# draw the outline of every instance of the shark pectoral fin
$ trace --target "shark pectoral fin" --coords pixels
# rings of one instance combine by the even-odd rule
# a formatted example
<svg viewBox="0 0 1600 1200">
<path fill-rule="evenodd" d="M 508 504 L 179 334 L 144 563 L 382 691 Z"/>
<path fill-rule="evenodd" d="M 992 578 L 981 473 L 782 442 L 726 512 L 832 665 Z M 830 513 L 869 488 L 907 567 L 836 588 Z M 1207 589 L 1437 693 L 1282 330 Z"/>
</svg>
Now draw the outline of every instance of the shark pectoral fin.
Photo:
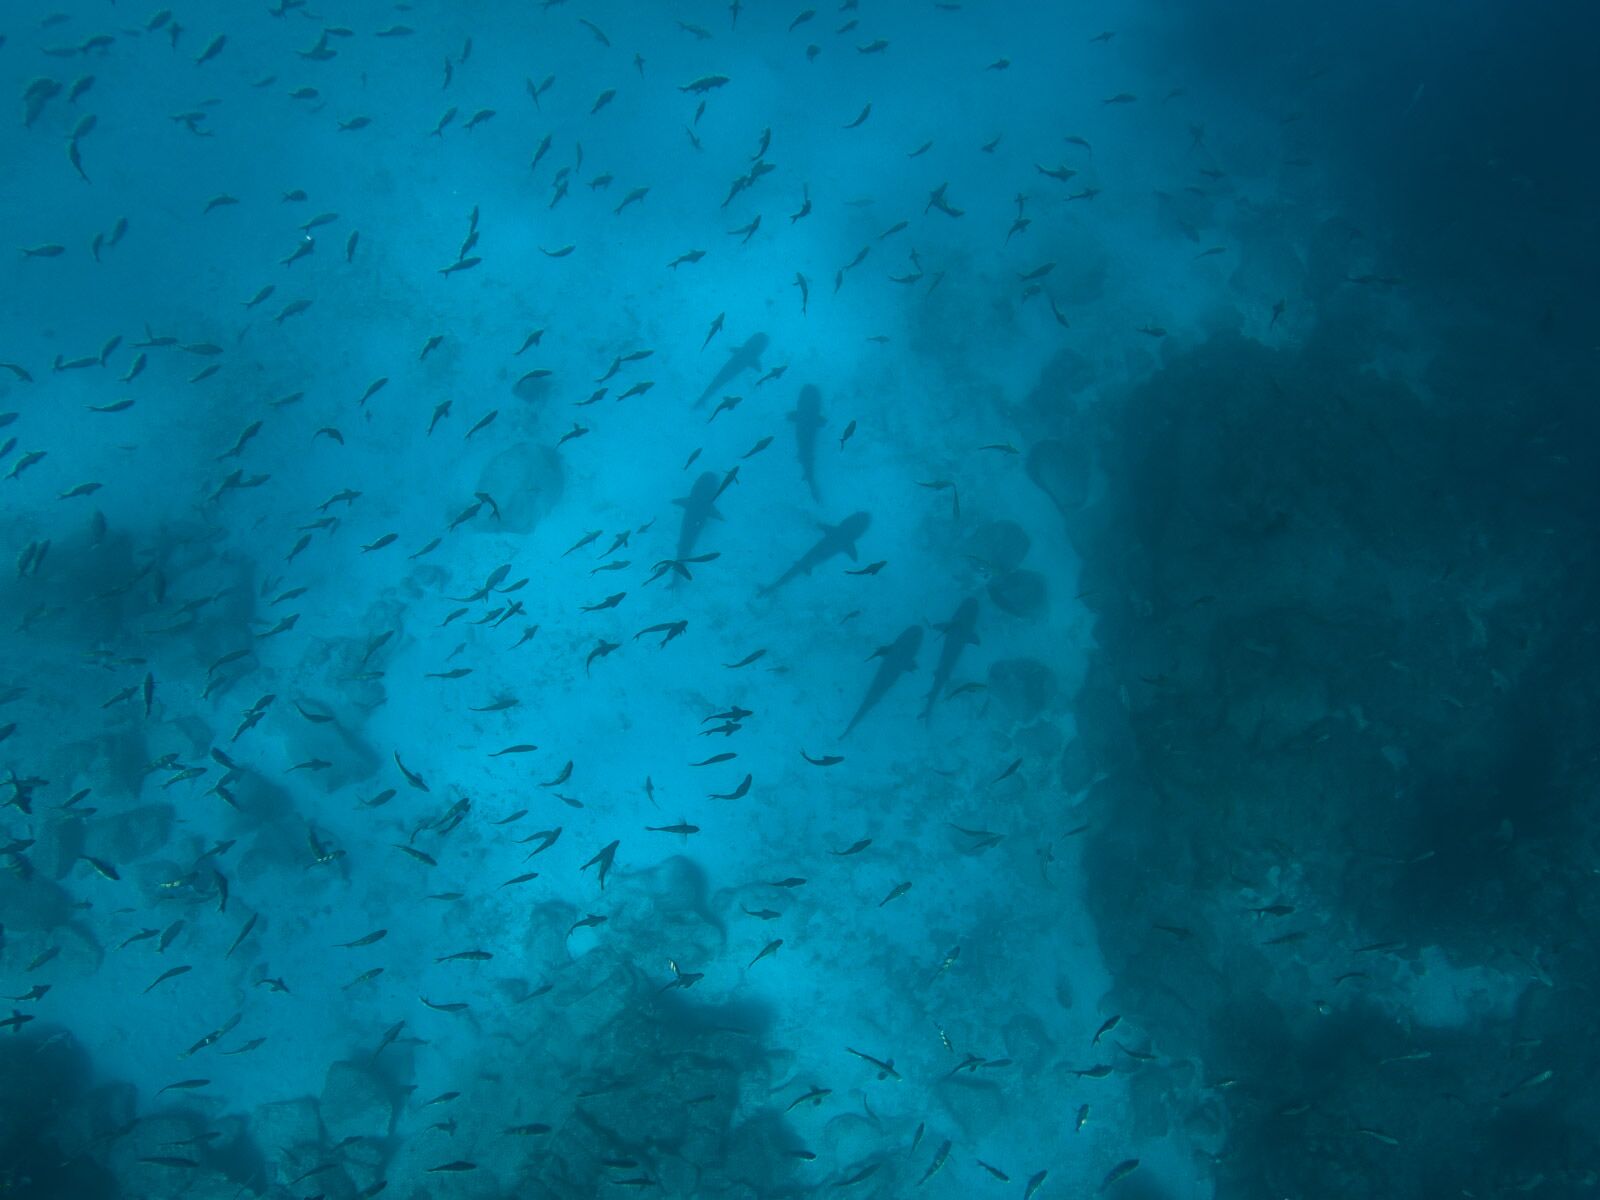
<svg viewBox="0 0 1600 1200">
<path fill-rule="evenodd" d="M 708 519 L 721 520 L 725 519 L 721 513 L 713 507 L 708 510 Z"/>
<path fill-rule="evenodd" d="M 672 504 L 676 506 L 687 508 L 690 502 L 690 498 L 686 497 L 681 498 L 676 498 L 671 501 Z"/>
<path fill-rule="evenodd" d="M 858 552 L 855 544 L 851 543 L 846 548 L 845 553 L 852 562 L 858 561 Z"/>
</svg>

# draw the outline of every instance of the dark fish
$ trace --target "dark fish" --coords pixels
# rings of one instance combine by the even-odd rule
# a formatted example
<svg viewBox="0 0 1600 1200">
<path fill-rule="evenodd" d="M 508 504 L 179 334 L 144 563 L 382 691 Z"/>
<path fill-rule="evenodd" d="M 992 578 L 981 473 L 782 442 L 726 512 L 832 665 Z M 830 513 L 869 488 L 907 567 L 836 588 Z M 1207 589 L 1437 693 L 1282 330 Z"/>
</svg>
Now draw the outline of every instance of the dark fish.
<svg viewBox="0 0 1600 1200">
<path fill-rule="evenodd" d="M 710 794 L 709 798 L 714 799 L 735 800 L 740 799 L 747 795 L 753 783 L 753 778 L 752 774 L 747 774 L 733 792 L 724 794 Z"/>
<path fill-rule="evenodd" d="M 192 971 L 192 966 L 184 965 L 172 968 L 162 974 L 143 990 L 146 994 L 161 983 L 167 980 Z"/>
<path fill-rule="evenodd" d="M 259 918 L 259 914 L 253 914 L 249 919 L 231 944 L 224 957 L 229 958 L 232 954 L 246 938 L 254 928 Z"/>
<path fill-rule="evenodd" d="M 803 478 L 811 491 L 814 500 L 820 502 L 821 498 L 815 477 L 815 451 L 818 431 L 827 423 L 821 412 L 821 393 L 814 385 L 807 385 L 801 390 L 796 409 L 788 414 L 788 419 L 795 427 L 798 457 Z"/>
<path fill-rule="evenodd" d="M 691 557 L 701 535 L 709 521 L 724 519 L 714 505 L 719 482 L 714 472 L 705 472 L 698 477 L 687 496 L 672 501 L 684 510 L 677 544 L 676 559 L 681 562 Z"/>
<path fill-rule="evenodd" d="M 488 961 L 494 957 L 492 953 L 479 950 L 469 950 L 434 959 L 436 963 L 443 963 L 453 961 Z"/>
<path fill-rule="evenodd" d="M 859 708 L 842 735 L 847 736 L 870 710 L 881 700 L 901 677 L 916 667 L 916 656 L 921 646 L 923 634 L 921 625 L 912 625 L 902 632 L 892 643 L 881 647 L 871 656 L 882 660 Z"/>
<path fill-rule="evenodd" d="M 755 333 L 741 346 L 731 352 L 727 361 L 703 392 L 695 404 L 695 408 L 701 408 L 710 398 L 747 371 L 761 369 L 761 357 L 770 342 L 766 333 Z"/>
<path fill-rule="evenodd" d="M 1111 1169 L 1105 1177 L 1100 1186 L 1102 1192 L 1133 1173 L 1140 1165 L 1140 1159 L 1128 1159 L 1119 1163 Z"/>
<path fill-rule="evenodd" d="M 598 875 L 600 887 L 603 891 L 606 878 L 613 864 L 616 851 L 620 844 L 620 840 L 614 840 L 606 846 L 582 866 L 581 870 L 586 871 L 590 867 L 598 864 L 599 868 Z"/>
<path fill-rule="evenodd" d="M 970 597 L 962 601 L 948 622 L 934 626 L 943 636 L 939 659 L 936 665 L 932 682 L 921 716 L 924 721 L 928 719 L 936 702 L 949 682 L 962 652 L 966 646 L 980 644 L 975 628 L 979 608 L 977 600 Z"/>
<path fill-rule="evenodd" d="M 823 537 L 775 582 L 761 589 L 759 594 L 765 596 L 779 589 L 802 574 L 809 575 L 814 568 L 841 553 L 845 554 L 853 561 L 857 560 L 856 543 L 870 525 L 870 514 L 858 511 L 836 526 L 822 525 Z"/>
</svg>

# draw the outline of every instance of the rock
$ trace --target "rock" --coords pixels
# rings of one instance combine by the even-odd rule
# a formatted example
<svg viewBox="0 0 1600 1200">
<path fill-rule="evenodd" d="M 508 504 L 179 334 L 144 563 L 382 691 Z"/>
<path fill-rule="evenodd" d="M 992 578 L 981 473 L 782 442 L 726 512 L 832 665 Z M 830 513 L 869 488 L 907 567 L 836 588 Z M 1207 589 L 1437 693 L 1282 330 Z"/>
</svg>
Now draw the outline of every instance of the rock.
<svg viewBox="0 0 1600 1200">
<path fill-rule="evenodd" d="M 481 527 L 503 533 L 528 534 L 546 516 L 561 498 L 564 488 L 564 473 L 560 457 L 550 448 L 525 441 L 514 444 L 490 460 L 480 476 L 477 490 L 492 496 L 501 511 L 498 522 L 490 516 Z"/>
<path fill-rule="evenodd" d="M 1082 739 L 1074 738 L 1064 749 L 1060 757 L 1059 777 L 1062 788 L 1069 793 L 1078 793 L 1088 788 L 1097 774 L 1086 744 Z"/>
<path fill-rule="evenodd" d="M 1047 584 L 1042 574 L 1028 570 L 1014 570 L 991 581 L 987 589 L 991 600 L 1001 610 L 1015 616 L 1024 617 L 1035 617 L 1043 614 L 1047 606 Z"/>
<path fill-rule="evenodd" d="M 1028 721 L 1039 715 L 1057 696 L 1057 684 L 1053 670 L 1035 659 L 1008 659 L 998 661 L 991 665 L 988 676 L 988 687 L 991 700 L 1014 721 Z"/>
<path fill-rule="evenodd" d="M 1026 1070 L 1043 1066 L 1047 1058 L 1054 1051 L 1054 1044 L 1042 1022 L 1035 1016 L 1029 1013 L 1018 1013 L 1008 1020 L 1002 1030 L 1003 1043 L 1007 1056 L 1015 1060 Z"/>
<path fill-rule="evenodd" d="M 171 805 L 157 804 L 143 806 L 107 817 L 94 829 L 90 841 L 93 854 L 120 867 L 155 852 L 167 844 L 174 826 L 175 811 Z"/>
<path fill-rule="evenodd" d="M 1031 539 L 1019 524 L 1006 518 L 984 522 L 971 532 L 964 543 L 964 552 L 988 565 L 995 574 L 1002 574 L 1017 568 L 1026 557 L 1031 547 Z"/>
<path fill-rule="evenodd" d="M 385 1137 L 390 1133 L 394 1115 L 393 1101 L 383 1080 L 365 1065 L 347 1061 L 334 1063 L 329 1067 L 319 1105 L 320 1115 L 328 1138 L 335 1143 L 348 1136 Z"/>
<path fill-rule="evenodd" d="M 47 878 L 58 880 L 65 878 L 79 860 L 86 847 L 88 824 L 83 818 L 69 814 L 55 820 L 45 819 L 36 844 L 30 851 L 30 860 L 35 868 Z"/>
<path fill-rule="evenodd" d="M 1087 499 L 1091 469 L 1091 454 L 1087 442 L 1082 439 L 1066 442 L 1054 439 L 1047 439 L 1038 443 L 1029 451 L 1026 462 L 1026 471 L 1032 481 L 1049 496 L 1060 513 L 1068 515 L 1081 508 Z"/>
<path fill-rule="evenodd" d="M 70 920 L 72 900 L 68 893 L 59 886 L 36 873 L 25 879 L 13 870 L 0 870 L 0 921 L 9 933 L 45 931 L 61 926 Z"/>
<path fill-rule="evenodd" d="M 1103 238 L 1088 221 L 1071 220 L 1052 232 L 1053 256 L 1071 266 L 1053 275 L 1051 291 L 1060 305 L 1067 306 L 1095 304 L 1102 299 L 1113 258 Z"/>
<path fill-rule="evenodd" d="M 264 1104 L 255 1108 L 250 1127 L 251 1138 L 267 1161 L 279 1161 L 296 1147 L 305 1146 L 316 1147 L 322 1139 L 315 1101 L 303 1097 L 298 1099 Z"/>
</svg>

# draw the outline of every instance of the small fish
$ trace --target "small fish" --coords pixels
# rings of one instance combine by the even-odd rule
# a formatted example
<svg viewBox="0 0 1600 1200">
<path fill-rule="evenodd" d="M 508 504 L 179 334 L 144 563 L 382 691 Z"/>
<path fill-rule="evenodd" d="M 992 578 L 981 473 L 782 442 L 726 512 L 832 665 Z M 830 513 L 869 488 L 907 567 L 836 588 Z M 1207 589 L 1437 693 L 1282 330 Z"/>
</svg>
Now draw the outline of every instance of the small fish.
<svg viewBox="0 0 1600 1200">
<path fill-rule="evenodd" d="M 747 965 L 747 969 L 763 959 L 773 955 L 778 951 L 784 943 L 784 940 L 780 938 L 767 943 L 757 955 Z"/>
<path fill-rule="evenodd" d="M 911 881 L 905 881 L 895 886 L 884 898 L 877 907 L 882 908 L 892 901 L 906 894 L 912 886 Z"/>
<path fill-rule="evenodd" d="M 254 928 L 259 918 L 259 913 L 252 915 L 231 944 L 224 957 L 228 958 L 248 936 Z"/>
<path fill-rule="evenodd" d="M 1124 1160 L 1116 1165 L 1107 1173 L 1100 1186 L 1102 1193 L 1121 1180 L 1132 1174 L 1140 1166 L 1140 1159 L 1133 1158 Z"/>
<path fill-rule="evenodd" d="M 708 799 L 735 800 L 741 799 L 749 793 L 753 780 L 753 775 L 747 774 L 733 792 L 722 794 L 709 794 Z"/>
<path fill-rule="evenodd" d="M 614 840 L 602 849 L 582 866 L 581 870 L 586 871 L 592 866 L 598 865 L 599 869 L 597 873 L 600 886 L 603 891 L 607 876 L 612 867 L 616 851 L 620 844 L 620 840 Z"/>
<path fill-rule="evenodd" d="M 188 1079 L 169 1084 L 159 1089 L 157 1096 L 170 1090 L 194 1090 L 208 1086 L 212 1082 L 208 1079 Z"/>
<path fill-rule="evenodd" d="M 928 1167 L 918 1181 L 918 1186 L 925 1183 L 940 1171 L 946 1165 L 952 1145 L 951 1141 L 947 1139 L 941 1143 Z"/>
<path fill-rule="evenodd" d="M 898 1081 L 902 1078 L 895 1069 L 892 1060 L 881 1060 L 865 1053 L 846 1047 L 847 1052 L 867 1062 L 877 1068 L 879 1081 L 890 1077 Z"/>
<path fill-rule="evenodd" d="M 172 968 L 162 974 L 143 990 L 146 995 L 161 983 L 189 972 L 193 969 L 192 966 L 185 965 Z"/>
</svg>

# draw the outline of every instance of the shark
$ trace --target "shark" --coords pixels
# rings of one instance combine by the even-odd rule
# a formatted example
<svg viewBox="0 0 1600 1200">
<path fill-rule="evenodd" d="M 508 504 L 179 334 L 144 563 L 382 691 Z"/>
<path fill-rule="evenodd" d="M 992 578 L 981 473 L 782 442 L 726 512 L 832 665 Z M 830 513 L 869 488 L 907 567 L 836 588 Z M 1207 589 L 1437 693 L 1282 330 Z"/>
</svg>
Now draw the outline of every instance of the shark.
<svg viewBox="0 0 1600 1200">
<path fill-rule="evenodd" d="M 979 607 L 977 599 L 970 597 L 962 601 L 949 621 L 933 626 L 943 637 L 939 658 L 935 668 L 933 680 L 919 719 L 928 720 L 936 703 L 948 684 L 965 646 L 981 644 L 975 631 Z"/>
<path fill-rule="evenodd" d="M 842 553 L 853 561 L 857 560 L 856 543 L 870 525 L 870 513 L 856 512 L 837 525 L 821 524 L 822 538 L 773 583 L 760 589 L 760 595 L 765 596 L 781 588 L 800 575 L 809 575 L 814 568 Z"/>
<path fill-rule="evenodd" d="M 806 385 L 801 391 L 796 409 L 786 415 L 795 428 L 798 457 L 802 475 L 810 490 L 814 500 L 820 503 L 821 499 L 815 476 L 815 457 L 817 434 L 827 422 L 821 413 L 821 393 L 814 385 Z"/>
<path fill-rule="evenodd" d="M 672 503 L 684 509 L 675 558 L 681 561 L 691 557 L 699 538 L 709 521 L 724 519 L 714 505 L 721 481 L 714 472 L 706 471 L 698 477 L 687 496 L 675 499 Z M 678 582 L 676 575 L 672 583 Z"/>
<path fill-rule="evenodd" d="M 717 392 L 747 371 L 760 369 L 762 356 L 770 342 L 767 334 L 758 332 L 754 334 L 741 346 L 732 351 L 727 361 L 701 395 L 695 406 L 700 409 Z"/>
<path fill-rule="evenodd" d="M 860 706 L 841 737 L 847 737 L 868 712 L 887 694 L 901 677 L 916 668 L 916 657 L 923 641 L 923 629 L 921 625 L 912 625 L 902 632 L 892 643 L 878 648 L 871 657 L 880 660 L 877 671 Z"/>
</svg>

